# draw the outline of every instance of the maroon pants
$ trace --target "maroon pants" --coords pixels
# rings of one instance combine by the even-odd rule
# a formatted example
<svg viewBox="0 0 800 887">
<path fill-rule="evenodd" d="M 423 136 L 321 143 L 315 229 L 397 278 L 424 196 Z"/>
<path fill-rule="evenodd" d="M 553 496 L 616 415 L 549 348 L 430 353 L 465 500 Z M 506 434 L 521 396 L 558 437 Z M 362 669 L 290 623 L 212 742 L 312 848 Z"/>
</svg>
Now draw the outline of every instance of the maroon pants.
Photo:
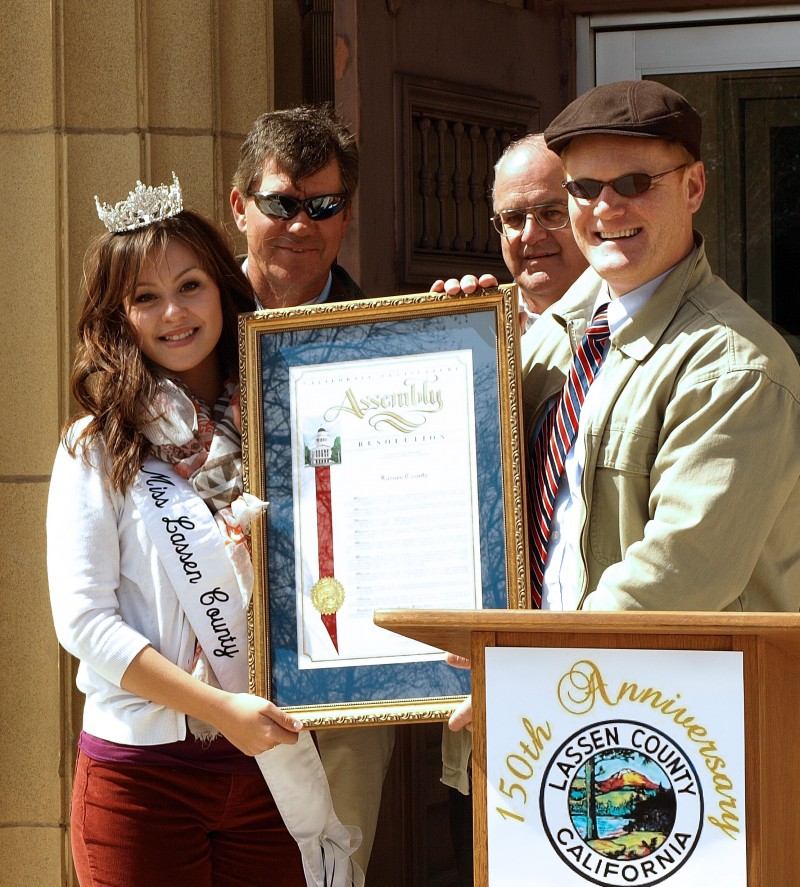
<svg viewBox="0 0 800 887">
<path fill-rule="evenodd" d="M 189 767 L 159 767 L 100 763 L 78 753 L 71 812 L 71 841 L 75 866 L 81 887 L 235 887 L 306 887 L 299 849 L 283 823 L 261 774 L 220 774 Z"/>
</svg>

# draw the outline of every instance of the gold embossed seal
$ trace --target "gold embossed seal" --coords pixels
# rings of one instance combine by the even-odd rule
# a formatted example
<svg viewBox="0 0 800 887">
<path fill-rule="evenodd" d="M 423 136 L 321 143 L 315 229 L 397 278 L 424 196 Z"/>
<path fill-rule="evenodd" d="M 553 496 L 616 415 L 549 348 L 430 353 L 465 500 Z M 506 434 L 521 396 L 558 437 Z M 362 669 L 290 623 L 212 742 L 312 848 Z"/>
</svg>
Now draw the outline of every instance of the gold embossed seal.
<svg viewBox="0 0 800 887">
<path fill-rule="evenodd" d="M 333 577 L 321 577 L 311 589 L 311 599 L 314 607 L 321 615 L 331 615 L 336 613 L 341 607 L 345 599 L 345 592 L 341 583 Z"/>
</svg>

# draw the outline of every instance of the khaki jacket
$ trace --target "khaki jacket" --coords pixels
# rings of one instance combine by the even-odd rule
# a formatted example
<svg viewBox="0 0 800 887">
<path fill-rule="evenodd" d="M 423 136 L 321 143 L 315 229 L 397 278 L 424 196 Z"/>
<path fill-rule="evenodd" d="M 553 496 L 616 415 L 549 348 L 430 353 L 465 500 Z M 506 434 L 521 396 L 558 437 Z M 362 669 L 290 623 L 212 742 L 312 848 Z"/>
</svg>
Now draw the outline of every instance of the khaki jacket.
<svg viewBox="0 0 800 887">
<path fill-rule="evenodd" d="M 679 264 L 632 320 L 613 336 L 603 369 L 603 398 L 587 413 L 586 459 L 582 480 L 580 609 L 799 611 L 800 603 L 800 367 L 784 340 L 720 279 L 711 273 L 700 238 L 698 248 Z M 590 268 L 523 339 L 524 406 L 528 434 L 550 398 L 560 391 L 573 356 L 590 319 L 602 280 Z"/>
</svg>

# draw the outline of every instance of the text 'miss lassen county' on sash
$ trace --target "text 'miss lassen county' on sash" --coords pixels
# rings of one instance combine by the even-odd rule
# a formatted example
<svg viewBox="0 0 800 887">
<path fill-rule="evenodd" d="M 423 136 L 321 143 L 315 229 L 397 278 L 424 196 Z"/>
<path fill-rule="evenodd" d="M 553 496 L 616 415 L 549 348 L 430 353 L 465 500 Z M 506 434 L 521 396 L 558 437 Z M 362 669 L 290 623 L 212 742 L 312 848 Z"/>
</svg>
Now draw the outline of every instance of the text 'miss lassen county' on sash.
<svg viewBox="0 0 800 887">
<path fill-rule="evenodd" d="M 170 546 L 181 565 L 187 581 L 194 586 L 203 582 L 203 572 L 199 563 L 200 555 L 195 555 L 191 537 L 198 527 L 187 514 L 173 516 L 162 516 L 163 531 L 167 534 Z M 198 601 L 205 610 L 205 614 L 219 645 L 211 651 L 215 657 L 223 657 L 232 658 L 240 652 L 237 643 L 237 638 L 231 633 L 224 616 L 218 604 L 230 603 L 230 594 L 218 586 L 209 589 L 205 589 L 198 594 Z M 145 478 L 145 485 L 155 507 L 159 509 L 165 508 L 170 504 L 169 493 L 174 484 L 168 476 L 142 468 L 142 473 Z"/>
</svg>

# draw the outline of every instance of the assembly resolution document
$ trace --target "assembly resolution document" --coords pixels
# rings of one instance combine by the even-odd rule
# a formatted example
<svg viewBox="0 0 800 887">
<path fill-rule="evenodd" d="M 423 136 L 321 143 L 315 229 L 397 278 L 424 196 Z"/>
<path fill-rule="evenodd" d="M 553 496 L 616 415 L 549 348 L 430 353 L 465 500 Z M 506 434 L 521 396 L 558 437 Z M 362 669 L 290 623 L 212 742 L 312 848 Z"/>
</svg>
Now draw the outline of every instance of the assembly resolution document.
<svg viewBox="0 0 800 887">
<path fill-rule="evenodd" d="M 290 401 L 297 608 L 298 664 L 301 669 L 438 660 L 444 653 L 374 626 L 373 610 L 397 608 L 478 609 L 482 600 L 472 355 L 470 349 L 290 368 Z"/>
</svg>

